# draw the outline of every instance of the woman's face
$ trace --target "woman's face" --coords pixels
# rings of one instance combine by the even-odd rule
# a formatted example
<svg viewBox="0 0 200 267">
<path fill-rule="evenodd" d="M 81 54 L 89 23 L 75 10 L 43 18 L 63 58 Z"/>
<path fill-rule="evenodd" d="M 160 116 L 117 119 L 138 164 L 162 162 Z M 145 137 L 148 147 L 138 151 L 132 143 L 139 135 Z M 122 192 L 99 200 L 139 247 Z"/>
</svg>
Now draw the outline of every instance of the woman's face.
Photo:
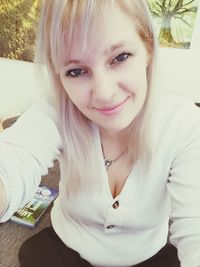
<svg viewBox="0 0 200 267">
<path fill-rule="evenodd" d="M 143 42 L 140 38 L 134 26 L 133 21 L 118 8 L 114 7 L 103 17 L 101 24 L 97 27 L 91 27 L 87 41 L 87 49 L 82 53 L 82 41 L 77 37 L 73 43 L 69 62 L 61 69 L 60 74 L 62 83 L 67 93 L 71 100 L 81 112 L 98 126 L 100 130 L 103 130 L 109 133 L 118 133 L 128 127 L 142 108 L 145 100 L 147 89 L 147 83 L 146 70 L 148 63 L 149 56 Z"/>
</svg>

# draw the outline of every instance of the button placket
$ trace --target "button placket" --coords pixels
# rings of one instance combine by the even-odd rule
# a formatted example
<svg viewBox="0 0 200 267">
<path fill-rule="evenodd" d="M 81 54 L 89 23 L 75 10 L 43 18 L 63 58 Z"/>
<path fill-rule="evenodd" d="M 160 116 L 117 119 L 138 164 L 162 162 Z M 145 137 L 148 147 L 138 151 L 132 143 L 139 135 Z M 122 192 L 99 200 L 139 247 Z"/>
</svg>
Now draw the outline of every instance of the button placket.
<svg viewBox="0 0 200 267">
<path fill-rule="evenodd" d="M 113 209 L 115 209 L 119 208 L 119 201 L 117 199 L 112 205 Z"/>
<path fill-rule="evenodd" d="M 104 223 L 104 228 L 105 232 L 110 233 L 116 232 L 120 232 L 121 230 L 120 231 L 121 220 L 118 208 L 119 208 L 119 200 L 115 200 L 113 203 L 113 199 L 108 208 L 108 211 L 105 224 Z"/>
<path fill-rule="evenodd" d="M 114 225 L 109 225 L 105 228 L 110 229 L 112 229 L 116 226 Z"/>
</svg>

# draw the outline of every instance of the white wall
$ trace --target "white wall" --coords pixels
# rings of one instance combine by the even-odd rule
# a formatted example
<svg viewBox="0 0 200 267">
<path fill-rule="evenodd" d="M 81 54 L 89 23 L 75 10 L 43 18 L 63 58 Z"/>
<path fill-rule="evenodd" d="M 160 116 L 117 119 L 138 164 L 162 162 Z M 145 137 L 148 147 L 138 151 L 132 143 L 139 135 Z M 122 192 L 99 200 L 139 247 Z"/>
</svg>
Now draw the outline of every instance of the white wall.
<svg viewBox="0 0 200 267">
<path fill-rule="evenodd" d="M 160 80 L 163 87 L 162 89 L 170 93 L 180 94 L 190 98 L 196 102 L 200 102 L 200 5 L 199 8 L 193 33 L 193 35 L 190 50 L 184 49 L 163 48 L 159 50 L 160 66 Z"/>
<path fill-rule="evenodd" d="M 190 98 L 197 102 L 200 102 L 200 59 L 199 57 L 200 51 L 193 55 L 192 51 L 188 50 L 169 49 L 165 48 L 160 50 L 160 62 L 159 79 L 162 86 L 161 90 L 171 93 L 175 94 L 179 94 Z"/>
</svg>

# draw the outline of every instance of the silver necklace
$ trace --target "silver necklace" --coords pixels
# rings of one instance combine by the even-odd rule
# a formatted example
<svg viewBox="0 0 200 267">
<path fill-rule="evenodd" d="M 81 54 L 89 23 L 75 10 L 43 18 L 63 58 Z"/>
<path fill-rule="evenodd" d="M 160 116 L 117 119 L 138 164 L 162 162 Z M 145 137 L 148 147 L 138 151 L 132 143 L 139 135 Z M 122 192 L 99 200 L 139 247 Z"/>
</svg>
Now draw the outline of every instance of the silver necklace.
<svg viewBox="0 0 200 267">
<path fill-rule="evenodd" d="M 110 159 L 104 156 L 104 163 L 107 170 L 108 170 L 108 169 L 111 165 L 117 161 L 124 155 L 126 151 L 123 151 L 118 157 L 114 159 Z"/>
</svg>

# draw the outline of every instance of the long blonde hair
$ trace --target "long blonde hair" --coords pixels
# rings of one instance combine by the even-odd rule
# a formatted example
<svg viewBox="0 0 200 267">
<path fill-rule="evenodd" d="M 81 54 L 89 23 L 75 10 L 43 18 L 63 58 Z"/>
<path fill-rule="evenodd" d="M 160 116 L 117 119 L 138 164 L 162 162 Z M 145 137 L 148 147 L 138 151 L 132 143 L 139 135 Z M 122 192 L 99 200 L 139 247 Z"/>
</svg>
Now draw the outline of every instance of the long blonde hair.
<svg viewBox="0 0 200 267">
<path fill-rule="evenodd" d="M 102 159 L 98 152 L 98 148 L 96 144 L 97 135 L 94 125 L 77 109 L 68 96 L 62 85 L 59 74 L 66 61 L 69 56 L 74 37 L 78 33 L 82 41 L 82 50 L 87 49 L 87 36 L 90 32 L 91 21 L 94 25 L 101 21 L 105 9 L 109 8 L 113 5 L 118 5 L 123 12 L 132 18 L 139 35 L 145 44 L 146 48 L 151 55 L 151 59 L 148 66 L 147 71 L 148 91 L 144 106 L 142 110 L 131 125 L 130 130 L 130 139 L 129 150 L 134 160 L 143 159 L 143 162 L 149 162 L 151 151 L 150 143 L 148 139 L 147 130 L 151 117 L 151 112 L 154 96 L 152 89 L 155 58 L 155 38 L 153 32 L 152 25 L 146 1 L 140 0 L 44 0 L 42 9 L 38 36 L 37 47 L 36 62 L 47 65 L 49 76 L 52 82 L 58 102 L 58 111 L 60 115 L 60 129 L 63 140 L 64 150 L 64 154 L 66 158 L 66 180 L 68 193 L 72 193 L 83 187 L 98 181 L 102 176 L 99 166 Z"/>
</svg>

